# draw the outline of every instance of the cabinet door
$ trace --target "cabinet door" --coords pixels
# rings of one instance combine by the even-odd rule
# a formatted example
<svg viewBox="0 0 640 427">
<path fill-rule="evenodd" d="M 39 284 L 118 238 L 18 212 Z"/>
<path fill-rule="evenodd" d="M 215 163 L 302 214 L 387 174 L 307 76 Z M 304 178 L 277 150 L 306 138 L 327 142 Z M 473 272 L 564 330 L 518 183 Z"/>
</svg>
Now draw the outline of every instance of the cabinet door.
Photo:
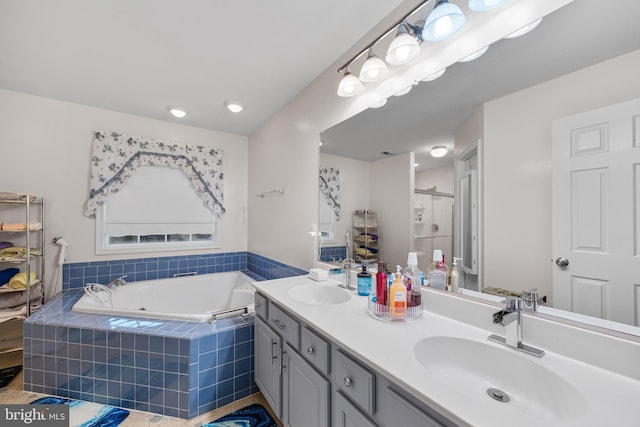
<svg viewBox="0 0 640 427">
<path fill-rule="evenodd" d="M 281 419 L 286 426 L 297 427 L 329 427 L 329 397 L 330 389 L 329 382 L 325 379 L 287 343 L 283 357 L 283 411 Z"/>
<path fill-rule="evenodd" d="M 258 318 L 255 318 L 255 381 L 269 404 L 278 418 L 281 418 L 281 356 L 280 352 L 281 346 L 281 338 L 265 323 Z"/>
<path fill-rule="evenodd" d="M 338 392 L 334 394 L 335 398 L 333 402 L 333 423 L 334 427 L 377 427 L 368 418 L 353 406 L 343 397 L 342 393 Z"/>
</svg>

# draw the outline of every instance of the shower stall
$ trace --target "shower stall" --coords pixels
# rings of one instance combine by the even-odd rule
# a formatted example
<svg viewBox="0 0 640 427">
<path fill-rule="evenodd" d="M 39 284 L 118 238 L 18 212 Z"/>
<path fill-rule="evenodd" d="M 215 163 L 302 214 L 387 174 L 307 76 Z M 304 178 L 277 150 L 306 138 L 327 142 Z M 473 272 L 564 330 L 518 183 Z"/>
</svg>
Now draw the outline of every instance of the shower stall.
<svg viewBox="0 0 640 427">
<path fill-rule="evenodd" d="M 454 194 L 438 192 L 435 186 L 425 190 L 415 189 L 414 198 L 414 246 L 418 256 L 418 267 L 425 273 L 429 264 L 432 260 L 433 252 L 436 248 L 442 250 L 447 265 L 451 267 L 453 254 L 454 230 L 453 224 L 454 218 Z"/>
</svg>

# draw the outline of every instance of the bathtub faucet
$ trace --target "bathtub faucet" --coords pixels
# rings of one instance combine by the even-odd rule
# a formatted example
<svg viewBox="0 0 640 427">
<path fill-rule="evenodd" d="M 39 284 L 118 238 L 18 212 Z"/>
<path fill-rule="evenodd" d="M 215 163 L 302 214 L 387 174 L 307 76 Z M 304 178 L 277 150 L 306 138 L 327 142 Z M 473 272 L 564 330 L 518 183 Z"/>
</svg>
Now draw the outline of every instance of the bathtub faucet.
<svg viewBox="0 0 640 427">
<path fill-rule="evenodd" d="M 110 288 L 112 287 L 123 286 L 127 284 L 128 283 L 124 280 L 127 276 L 126 274 L 114 280 L 113 280 L 106 285 L 106 286 Z"/>
</svg>

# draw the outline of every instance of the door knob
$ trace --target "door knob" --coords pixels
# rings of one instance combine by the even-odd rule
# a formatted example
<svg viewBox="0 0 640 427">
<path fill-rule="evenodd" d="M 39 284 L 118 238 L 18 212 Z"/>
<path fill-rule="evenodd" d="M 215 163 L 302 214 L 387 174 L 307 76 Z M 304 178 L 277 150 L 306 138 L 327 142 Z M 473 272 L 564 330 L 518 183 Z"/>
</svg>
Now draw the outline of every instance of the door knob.
<svg viewBox="0 0 640 427">
<path fill-rule="evenodd" d="M 555 262 L 559 267 L 567 267 L 569 264 L 569 260 L 563 257 L 558 257 Z"/>
</svg>

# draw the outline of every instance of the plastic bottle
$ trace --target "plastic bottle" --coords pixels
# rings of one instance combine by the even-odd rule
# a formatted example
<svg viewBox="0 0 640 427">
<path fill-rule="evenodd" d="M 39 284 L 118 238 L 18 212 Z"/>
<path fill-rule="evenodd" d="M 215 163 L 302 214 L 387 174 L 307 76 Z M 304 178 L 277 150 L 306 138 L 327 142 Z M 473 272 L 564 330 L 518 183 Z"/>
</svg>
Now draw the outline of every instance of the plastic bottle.
<svg viewBox="0 0 640 427">
<path fill-rule="evenodd" d="M 397 272 L 395 275 L 395 280 L 391 286 L 389 295 L 390 305 L 390 314 L 391 318 L 396 320 L 405 318 L 407 303 L 407 293 L 406 286 L 403 284 L 402 279 L 401 267 L 397 266 Z"/>
<path fill-rule="evenodd" d="M 459 258 L 454 257 L 450 275 L 450 285 L 449 290 L 457 293 L 459 288 L 459 275 L 458 266 L 457 262 L 462 260 Z"/>
<path fill-rule="evenodd" d="M 433 256 L 433 260 L 430 264 L 427 271 L 427 276 L 428 286 L 433 288 L 442 289 L 442 290 L 446 289 L 448 273 L 448 267 L 442 260 L 442 250 L 434 250 Z"/>
<path fill-rule="evenodd" d="M 414 252 L 408 252 L 407 266 L 403 272 L 403 281 L 407 289 L 407 306 L 410 307 L 416 306 L 421 304 L 421 292 L 420 288 L 424 285 L 424 274 L 420 271 L 418 267 L 417 254 Z"/>
<path fill-rule="evenodd" d="M 364 296 L 368 296 L 371 292 L 371 286 L 372 278 L 371 274 L 367 272 L 367 265 L 363 263 L 362 268 L 362 272 L 357 274 L 357 281 L 358 295 Z"/>
<path fill-rule="evenodd" d="M 388 287 L 387 279 L 387 275 L 385 271 L 383 262 L 378 262 L 378 271 L 376 275 L 376 300 L 377 304 L 387 306 L 387 285 Z"/>
</svg>

